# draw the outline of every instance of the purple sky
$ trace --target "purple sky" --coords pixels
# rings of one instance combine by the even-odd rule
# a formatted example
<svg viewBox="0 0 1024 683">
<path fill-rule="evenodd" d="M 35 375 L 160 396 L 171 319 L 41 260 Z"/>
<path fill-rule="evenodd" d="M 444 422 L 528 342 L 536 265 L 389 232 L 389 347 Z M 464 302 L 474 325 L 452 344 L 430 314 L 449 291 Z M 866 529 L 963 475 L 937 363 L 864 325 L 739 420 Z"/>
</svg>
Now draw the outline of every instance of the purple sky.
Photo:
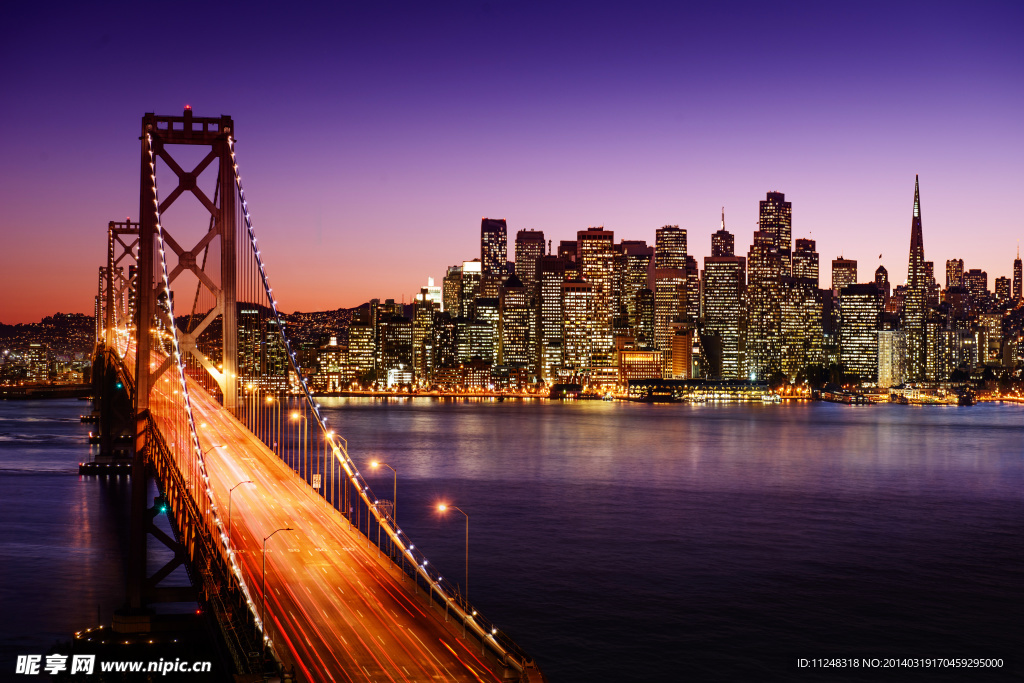
<svg viewBox="0 0 1024 683">
<path fill-rule="evenodd" d="M 138 216 L 139 125 L 143 113 L 178 114 L 187 102 L 198 116 L 232 115 L 236 121 L 239 161 L 268 272 L 283 311 L 355 306 L 371 297 L 409 299 L 430 275 L 440 281 L 446 266 L 478 256 L 480 216 L 505 217 L 511 231 L 539 228 L 556 243 L 591 225 L 604 225 L 620 238 L 653 240 L 655 228 L 671 222 L 687 229 L 691 254 L 707 256 L 722 206 L 739 251 L 747 252 L 765 191 L 780 190 L 793 202 L 794 236 L 817 239 L 823 285 L 830 283 L 830 260 L 841 254 L 860 261 L 860 280 L 867 282 L 881 258 L 895 284 L 906 279 L 914 173 L 920 173 L 925 250 L 943 284 L 945 259 L 958 257 L 996 277 L 1009 274 L 1022 227 L 1024 175 L 1024 7 L 1019 3 L 868 3 L 787 5 L 776 3 L 620 3 L 463 2 L 422 4 L 371 3 L 313 8 L 127 3 L 120 6 L 18 7 L 0 27 L 0 174 L 0 323 L 32 321 L 52 312 L 91 312 L 108 221 Z"/>
</svg>

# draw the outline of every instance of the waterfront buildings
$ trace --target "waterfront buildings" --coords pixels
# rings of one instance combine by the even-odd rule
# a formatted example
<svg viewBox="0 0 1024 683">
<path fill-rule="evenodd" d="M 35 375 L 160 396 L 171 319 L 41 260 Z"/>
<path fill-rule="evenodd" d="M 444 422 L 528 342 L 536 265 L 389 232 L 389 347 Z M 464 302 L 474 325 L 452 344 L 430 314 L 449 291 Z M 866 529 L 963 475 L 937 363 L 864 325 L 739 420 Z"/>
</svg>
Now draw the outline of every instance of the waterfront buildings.
<svg viewBox="0 0 1024 683">
<path fill-rule="evenodd" d="M 541 230 L 517 230 L 514 263 L 506 263 L 508 226 L 505 220 L 482 219 L 481 255 L 448 268 L 440 288 L 428 281 L 410 306 L 374 300 L 356 312 L 336 343 L 320 342 L 318 386 L 341 387 L 349 376 L 358 384 L 403 382 L 408 371 L 417 386 L 549 386 L 564 383 L 606 387 L 631 381 L 671 379 L 756 380 L 795 384 L 826 374 L 881 387 L 924 382 L 948 382 L 950 378 L 1017 368 L 1024 345 L 1024 307 L 1019 306 L 1019 258 L 1013 278 L 995 278 L 995 296 L 988 289 L 988 274 L 977 268 L 965 270 L 962 258 L 946 259 L 946 287 L 940 291 L 931 261 L 925 261 L 919 183 L 915 178 L 907 283 L 892 288 L 886 268 L 879 264 L 869 282 L 858 283 L 857 260 L 841 257 L 832 261 L 831 289 L 821 289 L 820 258 L 813 238 L 792 239 L 792 205 L 781 192 L 769 192 L 758 207 L 760 222 L 745 257 L 735 253 L 736 237 L 724 227 L 724 209 L 719 229 L 711 235 L 711 254 L 700 264 L 688 252 L 687 231 L 674 224 L 653 228 L 654 244 L 641 240 L 614 241 L 614 231 L 599 226 L 577 231 L 573 240 L 549 241 Z M 272 345 L 259 310 L 240 315 L 240 355 L 244 372 L 277 373 L 284 359 Z"/>
</svg>

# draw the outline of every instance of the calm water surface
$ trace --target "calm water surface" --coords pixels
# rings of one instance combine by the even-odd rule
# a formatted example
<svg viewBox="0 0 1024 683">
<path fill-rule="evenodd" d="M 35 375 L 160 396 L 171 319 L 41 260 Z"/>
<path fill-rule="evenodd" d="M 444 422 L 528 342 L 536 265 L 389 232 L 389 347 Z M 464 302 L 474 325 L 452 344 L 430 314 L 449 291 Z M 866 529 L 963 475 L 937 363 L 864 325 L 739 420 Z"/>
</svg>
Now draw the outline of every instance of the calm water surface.
<svg viewBox="0 0 1024 683">
<path fill-rule="evenodd" d="M 1024 459 L 1024 406 L 983 405 L 965 408 L 809 404 L 774 406 L 663 406 L 597 402 L 570 403 L 323 400 L 331 425 L 348 438 L 352 455 L 381 497 L 390 497 L 392 476 L 370 470 L 368 461 L 377 458 L 399 468 L 398 522 L 448 577 L 463 582 L 464 518 L 433 512 L 440 500 L 459 506 L 470 515 L 469 591 L 472 601 L 535 656 L 552 682 L 710 680 L 1014 680 L 1024 676 L 1020 652 L 1024 641 Z M 0 551 L 2 612 L 25 614 L 16 629 L 8 622 L 0 633 L 5 655 L 51 641 L 94 621 L 97 603 L 120 604 L 126 492 L 123 483 L 79 479 L 74 471 L 84 452 L 81 401 L 0 404 Z M 948 673 L 816 672 L 796 668 L 798 657 L 1003 657 L 1005 669 Z"/>
</svg>

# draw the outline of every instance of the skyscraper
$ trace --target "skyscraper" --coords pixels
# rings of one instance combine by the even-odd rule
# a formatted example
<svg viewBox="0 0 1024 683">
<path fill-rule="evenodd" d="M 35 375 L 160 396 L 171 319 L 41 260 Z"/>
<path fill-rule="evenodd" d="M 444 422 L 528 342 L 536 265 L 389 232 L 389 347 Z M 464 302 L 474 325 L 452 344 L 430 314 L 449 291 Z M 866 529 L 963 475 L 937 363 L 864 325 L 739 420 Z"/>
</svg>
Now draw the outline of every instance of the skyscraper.
<svg viewBox="0 0 1024 683">
<path fill-rule="evenodd" d="M 481 225 L 481 253 L 482 275 L 487 276 L 504 276 L 507 266 L 507 225 L 505 219 L 495 219 L 483 218 Z"/>
<path fill-rule="evenodd" d="M 818 287 L 819 281 L 819 255 L 816 251 L 816 244 L 814 240 L 801 238 L 796 240 L 795 250 L 792 255 L 792 277 L 813 280 L 814 287 Z"/>
<path fill-rule="evenodd" d="M 946 261 L 946 288 L 957 286 L 963 286 L 964 263 L 962 259 L 952 259 Z"/>
<path fill-rule="evenodd" d="M 747 260 L 748 269 L 747 306 L 748 315 L 746 353 L 746 374 L 755 379 L 766 379 L 772 374 L 780 370 L 781 334 L 781 312 L 779 303 L 781 298 L 782 261 L 776 246 L 776 238 L 770 233 L 756 230 Z"/>
<path fill-rule="evenodd" d="M 557 381 L 559 370 L 562 364 L 563 316 L 563 286 L 565 271 L 565 260 L 561 257 L 551 255 L 542 257 L 539 267 L 539 310 L 538 333 L 539 352 L 538 354 L 539 374 L 544 381 L 550 383 Z"/>
<path fill-rule="evenodd" d="M 667 225 L 656 230 L 655 260 L 655 267 L 659 269 L 668 268 L 684 269 L 686 265 L 687 247 L 687 237 L 686 230 L 681 228 L 677 225 Z"/>
<path fill-rule="evenodd" d="M 737 379 L 743 377 L 743 367 L 741 353 L 741 337 L 743 330 L 743 299 L 746 286 L 746 259 L 724 254 L 704 258 L 702 293 L 703 332 L 705 336 L 715 338 L 721 349 L 720 367 L 707 368 L 706 372 L 711 379 Z M 730 252 L 734 237 L 722 228 L 712 238 L 712 252 L 716 252 L 716 242 L 720 245 L 728 245 Z M 717 251 L 725 252 L 724 248 Z"/>
<path fill-rule="evenodd" d="M 530 363 L 530 302 L 531 298 L 519 278 L 514 274 L 507 279 L 502 287 L 499 318 L 500 338 L 500 363 L 504 365 L 527 368 Z M 535 373 L 535 368 L 529 369 Z"/>
<path fill-rule="evenodd" d="M 781 274 L 787 276 L 791 274 L 792 215 L 792 207 L 791 202 L 786 202 L 784 193 L 776 192 L 767 192 L 766 200 L 759 202 L 759 231 L 770 237 L 776 248 L 782 270 Z"/>
<path fill-rule="evenodd" d="M 563 283 L 563 366 L 567 373 L 577 374 L 590 370 L 592 359 L 593 317 L 593 286 L 588 282 L 578 279 Z"/>
<path fill-rule="evenodd" d="M 577 237 L 577 255 L 580 277 L 592 286 L 592 364 L 596 366 L 608 366 L 614 364 L 615 354 L 612 325 L 615 312 L 613 308 L 614 252 L 614 233 L 601 227 L 578 231 Z"/>
<path fill-rule="evenodd" d="M 882 296 L 873 282 L 868 284 L 852 284 L 840 290 L 839 304 L 840 308 L 840 361 L 848 371 L 859 376 L 862 382 L 876 382 L 878 375 L 878 333 L 883 307 Z"/>
<path fill-rule="evenodd" d="M 731 256 L 735 256 L 734 236 L 725 229 L 724 208 L 723 206 L 720 230 L 712 235 L 712 257 Z"/>
<path fill-rule="evenodd" d="M 887 304 L 891 293 L 891 285 L 888 278 L 888 273 L 884 266 L 880 265 L 875 272 L 875 277 L 874 281 L 883 297 L 884 304 Z"/>
<path fill-rule="evenodd" d="M 926 273 L 923 243 L 923 235 L 919 188 L 919 180 L 916 175 L 913 208 L 911 237 L 909 254 L 907 286 L 903 304 L 903 327 L 906 334 L 907 361 L 906 366 L 906 378 L 911 381 L 923 381 L 926 377 L 926 308 L 930 284 Z"/>
<path fill-rule="evenodd" d="M 655 273 L 654 330 L 656 347 L 662 351 L 664 378 L 672 378 L 672 338 L 677 328 L 673 324 L 683 321 L 686 315 L 687 279 L 687 270 L 683 268 L 656 268 Z"/>
<path fill-rule="evenodd" d="M 620 245 L 622 249 L 624 258 L 624 271 L 622 275 L 622 287 L 621 298 L 628 320 L 636 320 L 637 296 L 641 290 L 650 289 L 653 285 L 652 277 L 653 271 L 652 265 L 655 250 L 643 241 L 629 241 L 623 240 Z"/>
<path fill-rule="evenodd" d="M 995 291 L 997 300 L 1001 303 L 1010 299 L 1010 282 L 1009 278 L 1004 277 L 1000 277 L 995 279 Z"/>
<path fill-rule="evenodd" d="M 479 292 L 482 275 L 482 264 L 480 260 L 475 259 L 463 263 L 461 274 L 460 305 L 459 316 L 464 318 L 471 319 L 475 317 L 475 300 Z"/>
<path fill-rule="evenodd" d="M 449 312 L 453 316 L 458 316 L 461 305 L 461 292 L 462 266 L 454 265 L 456 266 L 449 266 L 442 282 L 442 305 L 441 310 Z"/>
<path fill-rule="evenodd" d="M 1022 297 L 1022 261 L 1019 254 L 1019 245 L 1018 248 L 1017 257 L 1013 263 L 1013 287 L 1012 296 L 1014 300 L 1019 301 Z"/>
<path fill-rule="evenodd" d="M 818 288 L 819 278 L 819 256 L 815 249 L 815 241 L 808 239 L 798 239 L 792 257 L 792 277 L 781 277 L 781 313 L 780 317 L 781 337 L 780 357 L 781 361 L 781 371 L 793 380 L 810 364 L 824 364 L 823 296 Z"/>
<path fill-rule="evenodd" d="M 533 230 L 521 230 L 517 232 L 515 244 L 515 272 L 530 297 L 535 296 L 539 260 L 545 255 L 545 243 L 543 231 Z"/>
<path fill-rule="evenodd" d="M 978 307 L 989 294 L 988 285 L 988 276 L 987 272 L 980 269 L 970 269 L 963 276 L 965 286 L 969 292 L 974 306 Z"/>
<path fill-rule="evenodd" d="M 857 260 L 846 259 L 841 256 L 832 261 L 832 288 L 834 296 L 838 298 L 842 289 L 850 285 L 857 283 Z"/>
</svg>

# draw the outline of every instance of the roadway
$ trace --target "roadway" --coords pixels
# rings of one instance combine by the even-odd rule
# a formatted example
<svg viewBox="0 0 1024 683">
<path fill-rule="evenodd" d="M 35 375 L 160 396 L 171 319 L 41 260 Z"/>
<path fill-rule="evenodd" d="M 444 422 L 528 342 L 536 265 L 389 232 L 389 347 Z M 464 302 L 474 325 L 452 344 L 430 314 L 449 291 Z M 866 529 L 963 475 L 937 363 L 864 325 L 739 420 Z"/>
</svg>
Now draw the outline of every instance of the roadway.
<svg viewBox="0 0 1024 683">
<path fill-rule="evenodd" d="M 267 614 L 268 632 L 283 661 L 293 663 L 300 680 L 315 682 L 338 681 L 465 681 L 475 683 L 501 683 L 501 668 L 481 654 L 476 640 L 462 640 L 460 626 L 453 621 L 446 624 L 439 611 L 427 607 L 424 595 L 413 596 L 412 585 L 386 557 L 378 558 L 376 548 L 367 549 L 365 536 L 352 530 L 344 519 L 207 393 L 190 381 L 190 396 L 199 433 L 212 488 L 223 523 L 227 525 L 228 491 L 239 482 L 250 480 L 255 484 L 238 486 L 231 495 L 231 540 L 253 599 L 261 604 L 263 538 L 277 529 L 290 526 L 294 531 L 281 531 L 267 542 L 266 559 Z M 158 382 L 153 392 L 162 392 L 173 383 Z"/>
</svg>

